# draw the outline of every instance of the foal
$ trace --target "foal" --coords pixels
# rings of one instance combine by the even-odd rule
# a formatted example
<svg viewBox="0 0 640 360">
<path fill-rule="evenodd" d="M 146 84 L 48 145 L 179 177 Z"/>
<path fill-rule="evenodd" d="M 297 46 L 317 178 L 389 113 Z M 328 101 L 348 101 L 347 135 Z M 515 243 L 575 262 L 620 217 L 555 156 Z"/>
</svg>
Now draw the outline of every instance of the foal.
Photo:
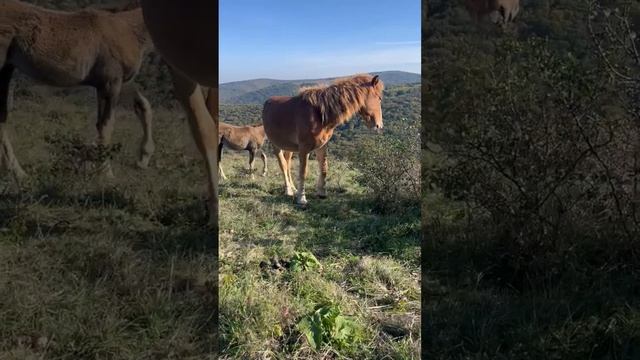
<svg viewBox="0 0 640 360">
<path fill-rule="evenodd" d="M 258 124 L 243 126 L 236 126 L 222 122 L 219 122 L 218 168 L 222 179 L 227 179 L 222 169 L 221 164 L 222 150 L 225 146 L 230 149 L 238 151 L 247 150 L 250 156 L 249 161 L 249 166 L 250 172 L 252 179 L 256 152 L 259 151 L 263 161 L 263 171 L 262 176 L 267 176 L 267 158 L 262 148 L 266 138 L 264 128 L 262 124 Z"/>
<path fill-rule="evenodd" d="M 26 176 L 15 157 L 6 129 L 9 87 L 15 68 L 34 79 L 48 85 L 58 87 L 92 86 L 97 90 L 98 110 L 97 130 L 99 145 L 110 144 L 115 119 L 114 111 L 120 97 L 123 85 L 133 79 L 140 69 L 144 54 L 154 46 L 145 26 L 140 8 L 118 12 L 85 9 L 75 12 L 54 11 L 14 0 L 2 0 L 0 4 L 0 165 L 4 161 L 15 177 L 19 179 Z M 149 102 L 136 90 L 134 106 L 144 130 L 144 136 L 141 144 L 139 166 L 146 167 L 153 150 L 153 142 L 151 136 L 151 119 Z M 107 162 L 105 170 L 108 176 L 113 176 Z"/>
<path fill-rule="evenodd" d="M 322 198 L 326 197 L 325 180 L 328 169 L 326 154 L 326 145 L 336 128 L 347 121 L 357 113 L 362 117 L 367 127 L 379 129 L 383 127 L 381 103 L 384 85 L 377 75 L 362 74 L 334 81 L 331 85 L 303 88 L 297 96 L 275 96 L 266 101 L 263 108 L 263 124 L 267 136 L 274 147 L 284 179 L 286 195 L 291 196 L 295 188 L 290 174 L 291 158 L 293 152 L 298 152 L 300 165 L 297 190 L 295 195 L 296 203 L 304 207 L 307 203 L 304 184 L 306 175 L 308 156 L 310 152 L 315 151 L 321 173 L 316 186 L 317 195 Z"/>
</svg>

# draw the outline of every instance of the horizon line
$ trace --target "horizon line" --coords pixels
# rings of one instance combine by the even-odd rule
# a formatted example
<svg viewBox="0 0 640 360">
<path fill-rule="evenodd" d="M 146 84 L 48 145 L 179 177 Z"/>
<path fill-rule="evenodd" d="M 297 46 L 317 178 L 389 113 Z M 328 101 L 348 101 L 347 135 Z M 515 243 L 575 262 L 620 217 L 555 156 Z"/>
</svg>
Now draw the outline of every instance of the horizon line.
<svg viewBox="0 0 640 360">
<path fill-rule="evenodd" d="M 260 77 L 251 78 L 239 80 L 235 80 L 222 82 L 219 82 L 218 85 L 222 85 L 231 83 L 256 80 L 264 80 L 287 81 L 291 81 L 314 80 L 321 80 L 332 79 L 354 75 L 355 74 L 333 76 L 329 77 L 315 78 L 302 78 L 284 79 L 280 78 Z M 421 76 L 421 72 L 415 72 L 399 70 L 381 70 L 377 71 L 361 72 L 362 73 L 372 73 L 395 72 L 400 72 L 404 73 L 417 75 Z"/>
</svg>

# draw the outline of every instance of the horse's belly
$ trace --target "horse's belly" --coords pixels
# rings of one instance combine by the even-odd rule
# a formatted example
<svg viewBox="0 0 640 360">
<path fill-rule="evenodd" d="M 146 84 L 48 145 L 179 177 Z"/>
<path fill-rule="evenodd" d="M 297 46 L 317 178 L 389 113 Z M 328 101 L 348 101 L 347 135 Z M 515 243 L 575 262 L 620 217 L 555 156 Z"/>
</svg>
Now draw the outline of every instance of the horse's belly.
<svg viewBox="0 0 640 360">
<path fill-rule="evenodd" d="M 269 134 L 267 131 L 267 137 L 271 143 L 280 149 L 288 151 L 292 151 L 297 152 L 299 149 L 299 145 L 295 138 L 295 133 L 291 134 L 283 133 L 284 134 L 274 133 Z"/>
<path fill-rule="evenodd" d="M 227 139 L 223 138 L 222 142 L 225 147 L 232 150 L 239 151 L 247 150 L 249 145 L 245 142 L 238 142 L 228 141 Z"/>
<path fill-rule="evenodd" d="M 37 54 L 27 54 L 21 51 L 14 51 L 9 58 L 9 62 L 22 72 L 34 80 L 53 86 L 63 87 L 80 85 L 86 78 L 90 70 L 90 65 L 58 58 L 44 54 L 40 56 Z"/>
</svg>

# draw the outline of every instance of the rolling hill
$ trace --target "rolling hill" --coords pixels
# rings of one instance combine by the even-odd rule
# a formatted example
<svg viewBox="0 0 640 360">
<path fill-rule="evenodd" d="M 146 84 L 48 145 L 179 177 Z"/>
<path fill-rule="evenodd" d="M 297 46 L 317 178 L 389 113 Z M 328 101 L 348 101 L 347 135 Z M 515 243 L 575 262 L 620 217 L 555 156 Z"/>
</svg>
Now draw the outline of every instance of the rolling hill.
<svg viewBox="0 0 640 360">
<path fill-rule="evenodd" d="M 279 80 L 273 79 L 254 79 L 220 84 L 220 102 L 224 104 L 262 104 L 268 97 L 276 95 L 294 95 L 302 85 L 312 85 L 321 82 L 327 82 L 336 78 L 326 78 L 324 79 Z M 405 84 L 419 83 L 421 80 L 420 74 L 398 71 L 385 71 L 381 72 L 371 72 L 380 76 L 387 86 Z"/>
</svg>

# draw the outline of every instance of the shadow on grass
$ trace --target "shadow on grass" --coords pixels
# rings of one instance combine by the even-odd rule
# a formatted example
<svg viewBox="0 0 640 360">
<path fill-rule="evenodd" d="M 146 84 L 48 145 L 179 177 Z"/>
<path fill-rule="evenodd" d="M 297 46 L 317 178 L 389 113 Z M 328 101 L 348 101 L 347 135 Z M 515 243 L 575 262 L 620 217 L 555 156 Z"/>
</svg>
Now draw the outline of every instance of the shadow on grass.
<svg viewBox="0 0 640 360">
<path fill-rule="evenodd" d="M 133 248 L 137 250 L 153 250 L 163 254 L 191 252 L 201 252 L 209 254 L 217 254 L 217 227 L 207 226 L 208 215 L 205 200 L 195 196 L 173 195 L 163 200 L 163 205 L 153 213 L 140 212 L 135 205 L 135 198 L 131 198 L 117 188 L 103 191 L 93 191 L 83 194 L 69 194 L 62 191 L 42 189 L 32 192 L 25 192 L 4 194 L 0 201 L 0 229 L 3 233 L 13 235 L 17 240 L 33 237 L 45 238 L 53 235 L 72 234 L 82 235 L 97 234 L 109 231 L 125 238 L 131 238 Z M 95 217 L 86 217 L 87 211 L 113 209 L 121 210 L 116 218 L 111 218 L 111 213 L 98 212 Z M 78 215 L 72 219 L 68 215 L 73 213 Z"/>
<path fill-rule="evenodd" d="M 426 341 L 424 357 L 436 356 L 447 359 L 467 358 L 598 359 L 636 359 L 640 353 L 640 342 L 637 329 L 640 322 L 640 289 L 637 282 L 638 261 L 630 258 L 638 246 L 623 239 L 599 239 L 588 236 L 567 237 L 556 243 L 519 242 L 496 235 L 489 224 L 471 228 L 458 224 L 448 225 L 425 223 L 426 252 L 422 257 L 423 285 L 422 309 L 427 312 L 429 321 L 423 323 L 423 337 Z"/>
<path fill-rule="evenodd" d="M 84 208 L 103 208 L 107 207 L 131 211 L 135 211 L 135 203 L 133 197 L 129 196 L 124 192 L 119 189 L 111 187 L 100 190 L 92 190 L 79 193 L 60 184 L 52 183 L 48 184 L 43 184 L 33 189 L 26 189 L 20 192 L 14 192 L 3 194 L 1 201 L 10 204 L 30 204 L 38 203 L 49 206 L 76 206 Z"/>
<path fill-rule="evenodd" d="M 211 255 L 217 255 L 218 249 L 216 238 L 217 229 L 202 227 L 189 227 L 157 229 L 135 232 L 135 239 L 131 247 L 135 250 L 149 250 L 166 256 L 170 256 L 174 254 L 193 253 L 199 252 Z"/>
<path fill-rule="evenodd" d="M 417 261 L 420 243 L 420 208 L 417 202 L 405 202 L 402 212 L 376 213 L 377 204 L 370 196 L 343 192 L 339 194 L 331 189 L 328 198 L 322 199 L 310 194 L 307 198 L 309 202 L 306 208 L 301 208 L 295 204 L 292 197 L 282 195 L 279 187 L 275 195 L 264 195 L 260 197 L 262 202 L 268 204 L 285 204 L 292 207 L 298 216 L 282 219 L 281 228 L 294 227 L 298 234 L 297 246 L 313 251 L 316 255 L 323 256 L 348 252 L 352 254 L 363 255 L 373 254 L 406 257 Z M 273 239 L 251 239 L 254 243 L 264 241 L 268 243 Z M 268 189 L 270 194 L 274 194 L 274 189 Z"/>
</svg>

